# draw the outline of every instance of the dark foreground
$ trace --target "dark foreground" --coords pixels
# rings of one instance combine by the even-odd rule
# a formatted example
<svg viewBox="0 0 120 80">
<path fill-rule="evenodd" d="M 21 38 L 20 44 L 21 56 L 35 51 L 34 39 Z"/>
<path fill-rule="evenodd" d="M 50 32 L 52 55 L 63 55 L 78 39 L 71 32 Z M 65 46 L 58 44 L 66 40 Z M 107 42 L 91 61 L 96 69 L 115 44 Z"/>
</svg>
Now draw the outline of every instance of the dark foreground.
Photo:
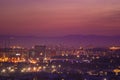
<svg viewBox="0 0 120 80">
<path fill-rule="evenodd" d="M 8 77 L 9 76 L 0 76 L 0 80 L 120 80 L 120 75 L 117 75 L 117 76 L 113 74 L 112 73 L 106 76 L 97 75 L 93 75 L 83 74 L 85 75 L 81 74 L 72 72 L 74 73 L 70 72 L 72 73 L 61 73 L 63 74 L 59 73 L 61 74 L 55 73 L 48 73 L 44 72 L 40 72 L 38 73 L 32 73 L 18 74 L 12 74 L 12 75 Z"/>
</svg>

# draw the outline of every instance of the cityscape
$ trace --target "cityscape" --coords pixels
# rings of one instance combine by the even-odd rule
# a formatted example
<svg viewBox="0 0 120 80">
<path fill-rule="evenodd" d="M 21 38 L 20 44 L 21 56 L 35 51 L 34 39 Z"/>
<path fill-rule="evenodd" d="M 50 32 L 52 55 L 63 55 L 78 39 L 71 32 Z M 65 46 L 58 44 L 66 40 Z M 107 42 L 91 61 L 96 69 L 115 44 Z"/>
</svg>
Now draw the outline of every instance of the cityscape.
<svg viewBox="0 0 120 80">
<path fill-rule="evenodd" d="M 120 0 L 0 0 L 0 80 L 120 80 Z"/>
<path fill-rule="evenodd" d="M 52 47 L 45 45 L 35 45 L 30 48 L 26 48 L 19 46 L 16 45 L 8 47 L 0 48 L 0 77 L 1 79 L 0 80 L 41 80 L 39 79 L 46 80 L 119 80 L 120 78 L 120 47 L 116 46 L 107 47 L 103 48 L 96 47 L 88 48 L 78 47 L 80 48 L 68 47 L 64 47 L 61 45 L 52 46 Z"/>
</svg>

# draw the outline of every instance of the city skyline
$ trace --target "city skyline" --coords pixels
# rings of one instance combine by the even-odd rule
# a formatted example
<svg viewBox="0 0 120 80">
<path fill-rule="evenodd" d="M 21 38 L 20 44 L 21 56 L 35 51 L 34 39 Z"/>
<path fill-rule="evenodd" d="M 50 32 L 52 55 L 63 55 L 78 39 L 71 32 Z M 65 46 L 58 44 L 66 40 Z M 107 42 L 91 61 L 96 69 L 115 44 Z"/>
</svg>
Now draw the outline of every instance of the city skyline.
<svg viewBox="0 0 120 80">
<path fill-rule="evenodd" d="M 87 0 L 42 0 L 19 0 L 8 1 L 6 0 L 0 0 L 0 25 L 0 35 L 6 35 L 25 36 L 31 35 L 34 36 L 63 36 L 71 34 L 75 34 L 90 35 L 92 34 L 97 35 L 105 35 L 103 36 L 109 35 L 107 36 L 114 35 L 120 35 L 120 22 L 119 24 L 120 18 L 120 1 L 116 0 L 105 0 L 107 1 L 101 0 L 91 0 L 93 1 Z"/>
<path fill-rule="evenodd" d="M 115 46 L 119 46 L 120 44 L 120 36 L 107 36 L 91 35 L 70 35 L 58 37 L 45 37 L 29 36 L 7 36 L 3 35 L 5 36 L 0 36 L 0 47 L 5 47 L 5 43 L 7 47 L 14 45 L 17 45 L 29 48 L 32 48 L 30 47 L 37 44 L 42 45 L 46 45 L 51 46 L 62 45 L 66 47 L 74 47 L 79 48 L 80 46 L 85 47 L 106 47 Z"/>
</svg>

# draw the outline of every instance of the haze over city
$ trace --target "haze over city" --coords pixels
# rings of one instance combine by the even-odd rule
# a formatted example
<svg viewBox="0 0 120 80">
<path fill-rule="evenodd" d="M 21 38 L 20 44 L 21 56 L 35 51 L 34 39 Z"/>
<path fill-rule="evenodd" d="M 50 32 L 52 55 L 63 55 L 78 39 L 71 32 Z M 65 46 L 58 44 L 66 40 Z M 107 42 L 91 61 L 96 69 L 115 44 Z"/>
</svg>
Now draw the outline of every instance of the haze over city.
<svg viewBox="0 0 120 80">
<path fill-rule="evenodd" d="M 120 0 L 0 0 L 0 80 L 120 80 Z"/>
</svg>

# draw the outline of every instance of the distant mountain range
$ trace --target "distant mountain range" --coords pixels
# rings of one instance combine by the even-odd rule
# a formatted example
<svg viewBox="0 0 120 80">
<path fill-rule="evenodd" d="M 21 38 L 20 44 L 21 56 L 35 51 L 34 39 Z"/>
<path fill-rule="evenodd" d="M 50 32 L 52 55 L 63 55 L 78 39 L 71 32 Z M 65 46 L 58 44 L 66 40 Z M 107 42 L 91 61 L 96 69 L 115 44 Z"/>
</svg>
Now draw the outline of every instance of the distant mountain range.
<svg viewBox="0 0 120 80">
<path fill-rule="evenodd" d="M 120 46 L 120 36 L 103 36 L 99 35 L 101 36 L 97 35 L 69 35 L 61 37 L 43 37 L 27 36 L 15 36 L 9 35 L 11 36 L 6 36 L 0 35 L 0 46 L 2 47 L 6 45 L 4 44 L 9 45 L 19 45 L 27 47 L 32 47 L 34 45 L 61 45 L 66 46 L 81 47 L 79 46 L 88 47 L 92 47 L 90 46 L 96 47 L 100 47 L 115 46 Z"/>
</svg>

